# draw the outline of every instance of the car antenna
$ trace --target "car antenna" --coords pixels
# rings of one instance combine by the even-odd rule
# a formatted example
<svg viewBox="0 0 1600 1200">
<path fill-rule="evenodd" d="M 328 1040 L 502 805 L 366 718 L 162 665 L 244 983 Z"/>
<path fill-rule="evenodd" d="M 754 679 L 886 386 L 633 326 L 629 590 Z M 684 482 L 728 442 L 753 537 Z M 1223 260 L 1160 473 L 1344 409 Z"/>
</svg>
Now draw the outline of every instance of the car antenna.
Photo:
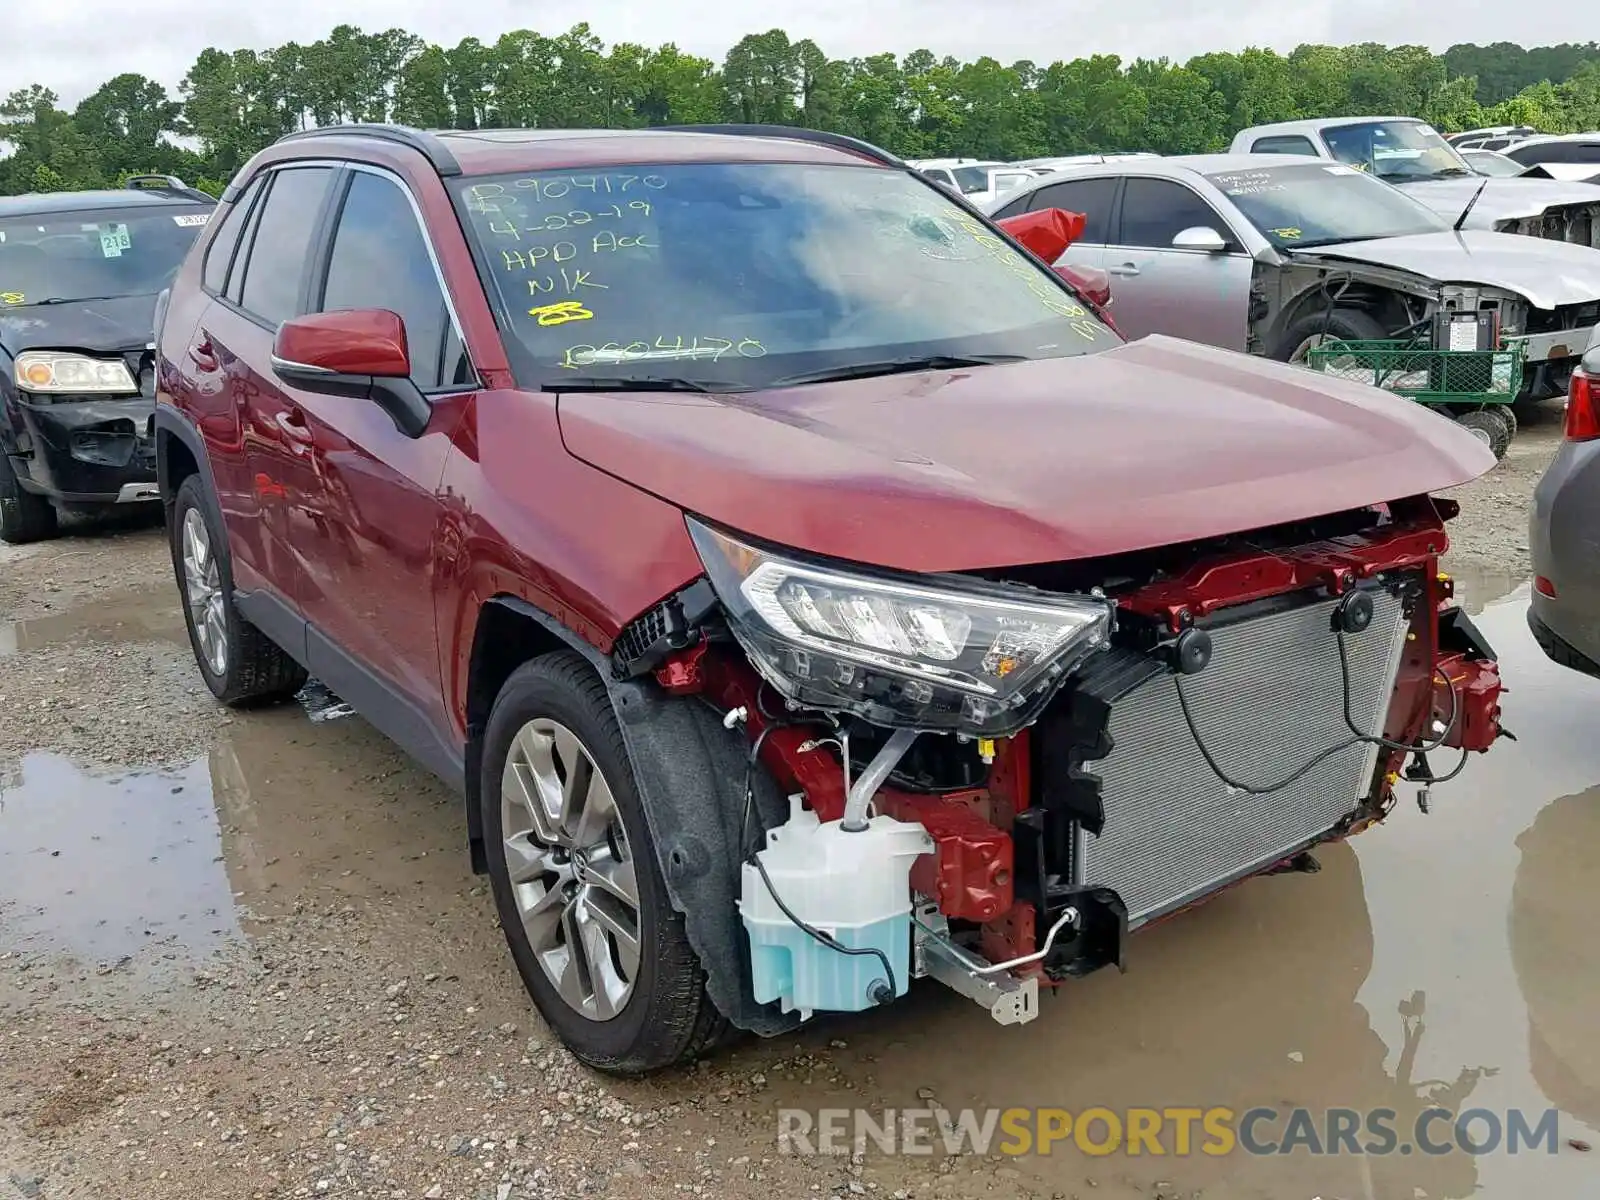
<svg viewBox="0 0 1600 1200">
<path fill-rule="evenodd" d="M 1467 218 L 1490 180 L 1486 176 L 1480 184 L 1456 221 L 1453 228 L 1455 232 L 1460 232 Z"/>
</svg>

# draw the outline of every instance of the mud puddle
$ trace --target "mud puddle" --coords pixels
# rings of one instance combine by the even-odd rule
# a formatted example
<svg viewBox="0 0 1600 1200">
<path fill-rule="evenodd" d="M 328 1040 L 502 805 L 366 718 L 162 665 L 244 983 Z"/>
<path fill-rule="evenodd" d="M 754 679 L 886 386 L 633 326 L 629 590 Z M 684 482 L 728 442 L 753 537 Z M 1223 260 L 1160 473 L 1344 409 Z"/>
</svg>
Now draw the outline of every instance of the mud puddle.
<svg viewBox="0 0 1600 1200">
<path fill-rule="evenodd" d="M 208 953 L 239 934 L 205 762 L 174 771 L 89 771 L 53 754 L 28 754 L 0 783 L 0 951 L 61 953 L 94 964 L 114 963 L 145 953 L 192 956 Z"/>
<path fill-rule="evenodd" d="M 1520 737 L 1473 758 L 1458 779 L 1434 789 L 1431 816 L 1419 812 L 1410 786 L 1386 823 L 1344 844 L 1320 849 L 1321 873 L 1258 879 L 1130 940 L 1126 975 L 1107 969 L 1043 998 L 1041 1017 L 1027 1027 L 999 1028 L 978 1009 L 933 985 L 919 984 L 909 1001 L 866 1019 L 833 1022 L 798 1039 L 845 1068 L 832 1086 L 782 1063 L 795 1039 L 754 1048 L 768 1063 L 774 1137 L 778 1108 L 914 1108 L 1105 1107 L 1274 1109 L 1281 1115 L 1258 1126 L 1263 1141 L 1278 1144 L 1290 1109 L 1390 1110 L 1399 1142 L 1386 1156 L 1177 1152 L 1169 1125 L 1163 1153 L 1087 1155 L 1068 1139 L 1050 1153 L 976 1165 L 973 1184 L 1081 1196 L 1319 1197 L 1323 1200 L 1459 1200 L 1470 1195 L 1575 1197 L 1600 1194 L 1600 1151 L 1582 1153 L 1568 1139 L 1600 1147 L 1600 952 L 1591 930 L 1600 892 L 1600 746 L 1593 734 L 1600 683 L 1557 667 L 1538 650 L 1525 625 L 1527 587 L 1515 578 L 1467 573 L 1456 582 L 1478 625 L 1502 657 L 1505 723 Z M 1487 1110 L 1471 1128 L 1480 1144 L 1497 1120 L 1500 1146 L 1485 1154 L 1405 1152 L 1422 1112 L 1433 1107 Z M 1558 1110 L 1559 1146 L 1505 1152 L 1509 1113 L 1520 1108 L 1531 1128 L 1552 1108 Z M 928 1158 L 873 1159 L 872 1175 L 887 1188 L 944 1183 Z"/>
<path fill-rule="evenodd" d="M 79 642 L 141 642 L 155 640 L 181 642 L 186 638 L 184 621 L 176 589 L 171 583 L 101 599 L 67 611 L 25 619 L 0 622 L 0 658 L 43 650 L 53 646 Z"/>
<path fill-rule="evenodd" d="M 0 777 L 0 950 L 68 955 L 91 963 L 113 963 L 148 952 L 186 960 L 204 956 L 297 906 L 376 904 L 380 910 L 398 900 L 436 911 L 438 894 L 470 886 L 459 803 L 359 718 L 335 719 L 348 713 L 336 696 L 312 685 L 297 703 L 238 718 L 209 754 L 171 771 L 84 768 L 55 753 L 29 753 Z"/>
</svg>

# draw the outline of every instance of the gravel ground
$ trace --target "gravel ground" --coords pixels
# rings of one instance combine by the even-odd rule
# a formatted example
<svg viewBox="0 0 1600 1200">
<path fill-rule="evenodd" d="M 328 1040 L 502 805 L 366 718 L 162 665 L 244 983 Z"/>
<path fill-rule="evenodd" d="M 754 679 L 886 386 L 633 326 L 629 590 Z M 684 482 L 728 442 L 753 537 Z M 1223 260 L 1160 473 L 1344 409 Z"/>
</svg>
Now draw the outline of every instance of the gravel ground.
<svg viewBox="0 0 1600 1200">
<path fill-rule="evenodd" d="M 233 716 L 213 703 L 193 671 L 159 530 L 85 531 L 48 545 L 0 552 L 0 883 L 0 1200 L 143 1196 L 479 1198 L 872 1195 L 963 1198 L 985 1196 L 1193 1197 L 1201 1190 L 1098 1162 L 1070 1187 L 1044 1186 L 999 1158 L 799 1159 L 776 1154 L 774 1108 L 926 1101 L 917 1079 L 878 1076 L 876 1044 L 915 1035 L 919 1002 L 851 1025 L 848 1040 L 824 1025 L 777 1044 L 746 1045 L 692 1071 L 625 1085 L 583 1071 L 540 1025 L 507 962 L 488 895 L 464 863 L 456 803 L 358 718 L 323 719 L 313 704 Z M 1495 472 L 1462 489 L 1451 562 L 1456 571 L 1516 579 L 1525 574 L 1527 496 L 1559 438 L 1559 412 L 1529 425 Z M 1268 1194 L 1210 1181 L 1206 1197 Z"/>
</svg>

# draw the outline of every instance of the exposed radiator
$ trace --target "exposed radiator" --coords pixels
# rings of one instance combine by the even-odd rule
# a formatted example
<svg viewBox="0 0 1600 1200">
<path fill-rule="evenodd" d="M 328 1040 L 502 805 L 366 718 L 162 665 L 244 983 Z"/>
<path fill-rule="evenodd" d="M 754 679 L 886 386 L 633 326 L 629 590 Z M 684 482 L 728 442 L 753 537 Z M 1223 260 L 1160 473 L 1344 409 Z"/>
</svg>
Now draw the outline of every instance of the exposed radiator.
<svg viewBox="0 0 1600 1200">
<path fill-rule="evenodd" d="M 1171 672 L 1161 671 L 1113 703 L 1108 725 L 1115 746 L 1108 757 L 1085 765 L 1101 779 L 1104 826 L 1098 838 L 1079 829 L 1074 837 L 1074 875 L 1083 882 L 1115 888 L 1127 907 L 1131 926 L 1138 926 L 1284 857 L 1329 831 L 1353 811 L 1370 786 L 1378 748 L 1362 743 L 1331 755 L 1291 785 L 1264 796 L 1228 788 L 1206 764 L 1187 727 Z M 1337 601 L 1329 599 L 1205 626 L 1213 638 L 1213 658 L 1204 672 L 1183 678 L 1184 693 L 1206 746 L 1224 772 L 1237 782 L 1262 787 L 1281 780 L 1317 753 L 1352 736 L 1343 719 L 1343 684 L 1332 618 Z M 1365 632 L 1347 635 L 1352 720 L 1362 732 L 1382 732 L 1409 626 L 1401 599 L 1383 588 L 1373 592 L 1374 618 Z"/>
</svg>

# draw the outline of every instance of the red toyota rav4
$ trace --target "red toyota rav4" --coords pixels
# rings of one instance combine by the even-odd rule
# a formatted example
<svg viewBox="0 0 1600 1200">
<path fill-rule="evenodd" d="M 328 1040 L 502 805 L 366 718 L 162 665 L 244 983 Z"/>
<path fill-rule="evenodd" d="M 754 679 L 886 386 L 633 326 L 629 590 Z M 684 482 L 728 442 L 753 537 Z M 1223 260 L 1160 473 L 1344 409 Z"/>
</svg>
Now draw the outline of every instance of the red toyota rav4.
<svg viewBox="0 0 1600 1200">
<path fill-rule="evenodd" d="M 774 1036 L 816 1015 L 886 1004 L 929 975 L 1011 1024 L 1034 1017 L 1040 990 L 1124 959 L 1128 934 L 1255 874 L 1316 868 L 1309 850 L 1383 818 L 1399 778 L 1430 781 L 1429 752 L 1485 750 L 1499 733 L 1497 664 L 1437 570 L 1454 504 L 1429 497 L 1493 466 L 1488 450 L 1450 422 L 1377 390 L 1166 337 L 1125 344 L 1070 285 L 968 205 L 870 145 L 807 131 L 740 126 L 621 132 L 423 132 L 363 125 L 289 136 L 244 167 L 174 283 L 159 321 L 158 469 L 193 646 L 207 685 L 231 705 L 288 698 L 312 672 L 462 793 L 473 865 L 488 872 L 512 956 L 540 1012 L 583 1060 L 631 1074 L 686 1060 L 733 1028 Z"/>
</svg>

